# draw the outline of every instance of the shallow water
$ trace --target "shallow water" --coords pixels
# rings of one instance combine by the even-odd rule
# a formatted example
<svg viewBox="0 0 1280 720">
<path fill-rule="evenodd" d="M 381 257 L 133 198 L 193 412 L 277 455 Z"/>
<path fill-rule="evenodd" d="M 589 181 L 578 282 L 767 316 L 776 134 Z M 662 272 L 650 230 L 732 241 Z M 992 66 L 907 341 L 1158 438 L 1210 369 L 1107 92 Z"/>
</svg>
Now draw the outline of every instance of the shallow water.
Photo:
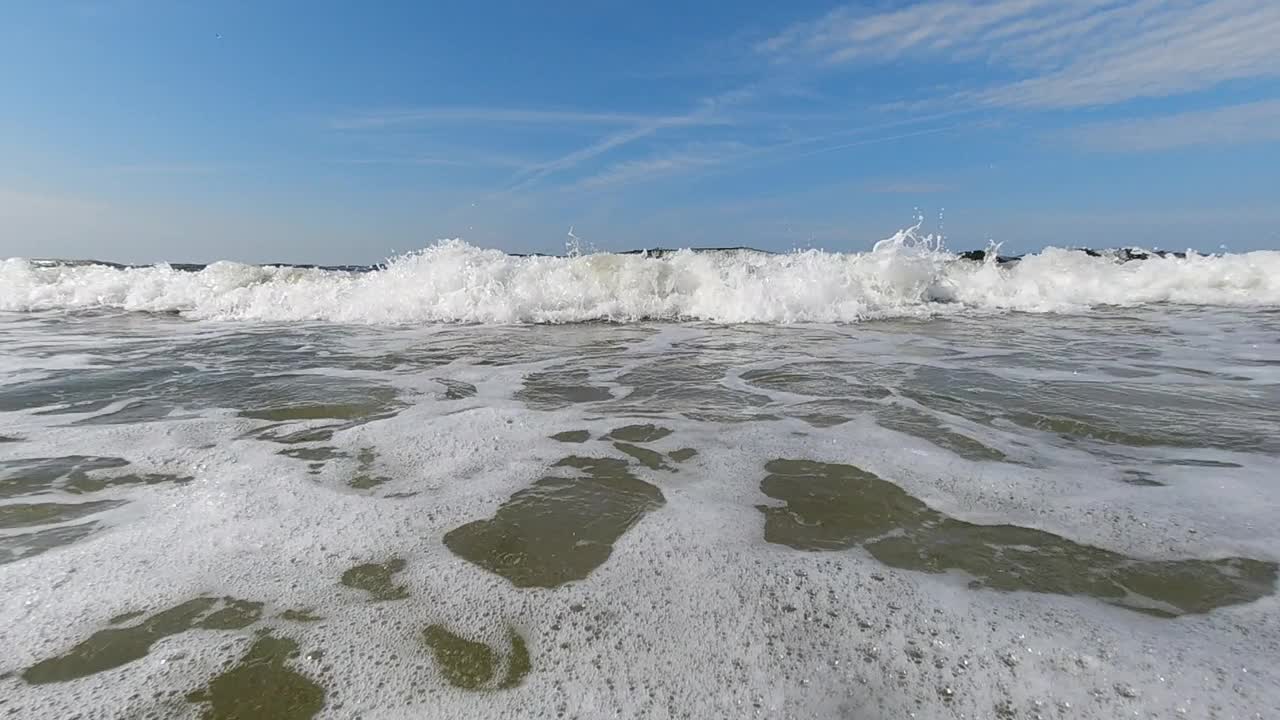
<svg viewBox="0 0 1280 720">
<path fill-rule="evenodd" d="M 831 325 L 718 325 L 703 323 L 374 326 L 219 322 L 105 309 L 0 314 L 0 641 L 0 716 L 43 718 L 761 717 L 954 718 L 1272 717 L 1280 703 L 1280 603 L 1276 597 L 1280 523 L 1280 314 L 1272 310 L 1152 306 L 1064 315 L 963 315 Z"/>
</svg>

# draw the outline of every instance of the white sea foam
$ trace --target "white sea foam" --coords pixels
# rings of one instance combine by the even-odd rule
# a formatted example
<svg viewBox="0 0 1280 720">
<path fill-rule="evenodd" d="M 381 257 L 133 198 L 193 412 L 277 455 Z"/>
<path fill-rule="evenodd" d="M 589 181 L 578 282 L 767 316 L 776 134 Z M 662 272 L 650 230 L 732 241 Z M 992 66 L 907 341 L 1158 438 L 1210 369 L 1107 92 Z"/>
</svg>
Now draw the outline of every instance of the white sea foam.
<svg viewBox="0 0 1280 720">
<path fill-rule="evenodd" d="M 100 265 L 47 266 L 20 259 L 0 260 L 0 311 L 109 308 L 133 311 L 178 312 L 200 319 L 282 321 L 308 320 L 376 324 L 447 322 L 488 323 L 552 323 L 603 320 L 674 319 L 725 322 L 841 322 L 974 311 L 1079 312 L 1106 305 L 1132 306 L 1156 303 L 1238 307 L 1280 307 L 1280 252 L 1266 251 L 1216 256 L 1158 257 L 1130 263 L 1052 247 L 1008 265 L 960 260 L 912 228 L 898 233 L 865 253 L 833 253 L 814 250 L 777 255 L 749 252 L 700 253 L 681 251 L 657 257 L 603 253 L 573 257 L 517 257 L 451 240 L 395 259 L 383 270 L 367 273 L 215 263 L 198 272 L 182 272 L 166 266 L 121 269 Z"/>
<path fill-rule="evenodd" d="M 182 700 L 242 657 L 260 628 L 297 641 L 301 653 L 287 665 L 325 688 L 327 705 L 316 718 L 400 718 L 1044 717 L 1261 717 L 1280 700 L 1274 657 L 1280 644 L 1280 596 L 1171 619 L 1151 617 L 1090 598 L 969 588 L 965 576 L 924 573 L 883 564 L 864 551 L 801 552 L 765 541 L 760 506 L 778 504 L 760 490 L 769 460 L 782 457 L 855 464 L 890 480 L 939 511 L 969 522 L 1032 527 L 1138 558 L 1157 560 L 1235 556 L 1280 561 L 1273 454 L 1182 448 L 1124 448 L 1125 457 L 1007 425 L 963 427 L 982 443 L 1027 453 L 1031 463 L 973 462 L 916 435 L 881 427 L 865 415 L 831 428 L 787 418 L 732 424 L 694 420 L 677 411 L 645 418 L 674 432 L 645 446 L 662 453 L 691 446 L 699 455 L 669 471 L 632 465 L 636 476 L 659 487 L 667 502 L 618 538 L 607 561 L 582 580 L 551 589 L 520 588 L 456 555 L 440 540 L 449 530 L 485 517 L 567 454 L 625 459 L 605 433 L 640 419 L 618 414 L 608 402 L 537 411 L 518 398 L 530 375 L 567 360 L 592 369 L 590 379 L 626 402 L 636 371 L 661 368 L 690 408 L 706 409 L 724 389 L 769 394 L 771 411 L 806 397 L 751 383 L 743 371 L 812 361 L 885 362 L 960 368 L 1016 350 L 1064 346 L 1084 382 L 1109 383 L 1114 376 L 1089 372 L 1086 334 L 1019 317 L 1011 332 L 972 337 L 973 323 L 941 323 L 962 333 L 906 334 L 876 326 L 830 328 L 580 327 L 525 329 L 364 328 L 292 338 L 369 359 L 458 343 L 464 348 L 496 336 L 513 345 L 541 337 L 547 354 L 477 355 L 444 366 L 429 358 L 410 372 L 333 359 L 336 368 L 290 368 L 290 372 L 395 385 L 408 405 L 395 415 L 337 431 L 326 444 L 343 453 L 317 472 L 253 432 L 275 422 L 237 417 L 224 406 L 131 425 L 82 423 L 116 405 L 58 415 L 31 409 L 0 412 L 0 434 L 23 439 L 0 445 L 0 460 L 76 455 L 126 458 L 132 465 L 92 474 L 161 473 L 193 478 L 190 482 L 111 486 L 91 497 L 131 502 L 92 518 L 104 527 L 84 539 L 0 567 L 0 710 L 21 718 L 199 716 L 205 709 Z M 161 610 L 205 594 L 265 602 L 262 620 L 241 631 L 198 629 L 161 639 L 144 658 L 101 673 L 44 686 L 24 683 L 22 670 L 73 648 L 124 612 Z M 1192 396 L 1233 383 L 1268 393 L 1271 364 L 1245 367 L 1229 384 L 1208 374 L 1235 346 L 1273 364 L 1273 331 L 1201 322 L 1195 334 L 1145 336 L 1140 358 L 1109 358 L 1106 368 L 1188 369 L 1181 377 L 1143 376 Z M 508 626 L 526 636 L 533 669 L 518 688 L 469 693 L 451 687 L 420 637 L 434 622 L 506 653 Z M 128 318 L 129 336 L 63 338 L 67 368 L 90 364 L 80 354 L 114 339 L 113 355 L 162 339 L 177 363 L 216 333 L 232 343 L 244 329 L 182 322 L 193 338 L 135 335 L 141 323 Z M 409 599 L 377 604 L 339 581 L 346 568 L 400 556 Z M 729 352 L 738 359 L 720 382 L 693 376 L 680 357 L 699 346 L 709 368 Z M 6 337 L 19 358 L 40 358 L 49 329 L 36 324 Z M 375 448 L 379 489 L 354 491 L 348 484 L 364 448 Z M 1165 487 L 1136 487 L 1113 479 L 1120 467 L 1152 469 Z M 454 401 L 438 397 L 436 376 L 472 383 L 479 394 Z M 1042 356 L 980 364 L 989 371 L 1060 368 Z M 586 361 L 592 341 L 629 339 L 625 351 Z M 288 608 L 309 608 L 324 620 L 304 624 L 279 617 Z M 564 430 L 588 430 L 592 439 L 576 446 L 549 439 Z M 38 502 L 83 502 L 85 497 L 50 491 Z M 1061 389 L 1067 378 L 1041 374 L 1045 394 Z M 1187 456 L 1232 463 L 1161 465 Z M 671 392 L 642 408 L 662 412 Z M 778 349 L 802 344 L 804 360 Z M 1257 417 L 1237 402 L 1231 417 Z"/>
<path fill-rule="evenodd" d="M 617 421 L 485 408 L 443 417 L 422 406 L 335 440 L 401 448 L 394 487 L 430 491 L 397 501 L 364 498 L 309 479 L 300 468 L 228 426 L 213 434 L 207 421 L 173 423 L 164 436 L 144 427 L 48 428 L 37 447 L 104 454 L 123 446 L 156 448 L 186 459 L 195 480 L 186 487 L 159 487 L 137 497 L 136 516 L 87 542 L 3 567 L 0 614 L 12 652 L 0 671 L 15 671 L 71 647 L 119 612 L 167 607 L 200 594 L 227 594 L 267 602 L 267 625 L 298 641 L 305 654 L 291 665 L 324 685 L 330 696 L 321 718 L 368 717 L 714 717 L 988 717 L 991 707 L 1010 707 L 1051 717 L 1114 718 L 1140 708 L 1159 717 L 1242 717 L 1276 699 L 1266 649 L 1275 636 L 1275 598 L 1173 622 L 1076 598 L 972 591 L 960 579 L 894 570 L 857 553 L 801 553 L 761 542 L 756 482 L 768 457 L 799 452 L 825 460 L 858 461 L 883 472 L 918 462 L 895 451 L 893 435 L 867 435 L 852 459 L 838 430 L 821 431 L 804 443 L 768 427 L 729 430 L 718 448 L 696 423 L 676 422 L 678 434 L 655 445 L 665 451 L 689 441 L 705 450 L 690 474 L 641 473 L 662 485 L 668 503 L 618 541 L 610 560 L 584 581 L 553 590 L 524 591 L 452 555 L 437 539 L 453 526 L 489 514 L 493 503 L 536 477 L 534 464 L 510 464 L 511 456 L 554 456 L 565 449 L 544 437 L 554 430 L 588 425 L 596 437 Z M 146 657 L 127 666 L 54 686 L 31 686 L 0 679 L 22 717 L 65 717 L 86 706 L 106 717 L 135 715 L 152 688 L 196 688 L 244 653 L 249 635 L 196 631 L 160 640 Z M 528 637 L 535 669 L 520 688 L 500 693 L 466 693 L 448 688 L 417 639 L 429 623 L 440 623 L 503 648 L 502 630 L 513 625 Z M 336 582 L 344 567 L 396 555 L 409 560 L 402 576 L 414 599 L 378 605 Z M 439 472 L 437 448 L 421 439 L 449 432 L 478 472 Z M 1159 555 L 1161 539 L 1149 529 L 1135 527 L 1120 547 Z M 326 620 L 309 626 L 273 617 L 288 607 L 311 607 Z M 1052 512 L 1047 524 L 1079 524 L 1082 513 Z M 968 515 L 980 508 L 957 496 L 948 503 Z M 181 703 L 165 708 L 176 718 L 196 711 Z M 613 453 L 599 443 L 586 448 L 587 454 Z"/>
</svg>

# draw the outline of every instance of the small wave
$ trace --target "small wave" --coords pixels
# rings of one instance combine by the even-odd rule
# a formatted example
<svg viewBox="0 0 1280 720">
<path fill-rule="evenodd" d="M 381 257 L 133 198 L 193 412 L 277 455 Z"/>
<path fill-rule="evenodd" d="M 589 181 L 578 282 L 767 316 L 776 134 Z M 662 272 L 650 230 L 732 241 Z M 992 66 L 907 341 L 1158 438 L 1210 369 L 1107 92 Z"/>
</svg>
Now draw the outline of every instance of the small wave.
<svg viewBox="0 0 1280 720">
<path fill-rule="evenodd" d="M 165 265 L 135 267 L 98 263 L 52 263 L 19 259 L 0 260 L 0 311 L 103 309 L 174 313 L 200 319 L 270 321 L 322 321 L 375 324 L 436 323 L 561 323 L 591 321 L 692 320 L 732 323 L 842 322 L 899 317 L 921 317 L 964 311 L 1084 312 L 1099 306 L 1136 306 L 1156 303 L 1240 307 L 1280 307 L 1280 251 L 1220 255 L 1086 252 L 1052 248 L 1005 263 L 989 252 L 980 261 L 944 251 L 936 240 L 909 227 L 860 254 L 813 250 L 774 255 L 742 249 L 710 253 L 681 250 L 632 254 L 599 253 L 572 257 L 514 256 L 452 240 L 369 267 L 260 266 L 220 261 L 203 267 Z"/>
</svg>

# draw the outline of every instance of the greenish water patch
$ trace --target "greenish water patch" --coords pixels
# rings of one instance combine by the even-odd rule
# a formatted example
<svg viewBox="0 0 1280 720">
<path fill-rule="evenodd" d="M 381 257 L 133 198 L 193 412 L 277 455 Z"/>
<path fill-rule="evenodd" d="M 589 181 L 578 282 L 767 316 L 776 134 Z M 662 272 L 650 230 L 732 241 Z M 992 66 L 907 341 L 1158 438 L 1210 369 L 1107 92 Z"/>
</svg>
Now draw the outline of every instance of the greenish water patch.
<svg viewBox="0 0 1280 720">
<path fill-rule="evenodd" d="M 368 592 L 371 596 L 371 602 L 393 601 L 409 597 L 407 586 L 395 584 L 394 576 L 406 568 L 406 562 L 399 558 L 393 558 L 383 563 L 370 563 L 354 566 L 343 573 L 340 581 L 343 585 Z"/>
<path fill-rule="evenodd" d="M 583 477 L 547 476 L 511 496 L 490 519 L 471 522 L 445 534 L 444 543 L 453 553 L 512 582 L 517 587 L 553 587 L 586 577 L 609 558 L 614 542 L 649 512 L 666 503 L 660 489 L 633 476 L 624 460 L 569 456 L 552 467 L 581 470 Z"/>
<path fill-rule="evenodd" d="M 499 689 L 510 689 L 518 686 L 532 668 L 525 638 L 513 629 L 508 629 L 507 637 L 512 650 L 506 660 L 506 671 L 500 681 L 495 685 L 490 684 L 496 674 L 500 657 L 488 644 L 469 640 L 450 631 L 442 625 L 433 624 L 424 631 L 423 638 L 447 682 L 456 687 L 469 690 L 480 690 L 495 687 Z"/>
<path fill-rule="evenodd" d="M 376 451 L 370 447 L 364 447 L 357 454 L 357 466 L 356 473 L 348 482 L 349 486 L 356 489 L 370 489 L 390 481 L 391 478 L 376 474 L 373 469 L 377 459 Z"/>
<path fill-rule="evenodd" d="M 259 619 L 262 613 L 263 603 L 229 598 L 223 598 L 223 607 L 211 613 L 200 622 L 199 627 L 206 629 L 221 630 L 239 629 L 246 627 Z"/>
<path fill-rule="evenodd" d="M 76 525 L 51 528 L 12 535 L 0 536 L 0 565 L 35 556 L 56 548 L 72 544 L 89 536 L 101 529 L 100 523 L 90 521 Z"/>
<path fill-rule="evenodd" d="M 852 417 L 831 413 L 813 412 L 798 415 L 797 417 L 814 427 L 821 428 L 825 428 L 834 427 L 851 421 Z"/>
<path fill-rule="evenodd" d="M 319 420 L 367 421 L 393 415 L 396 408 L 396 393 L 388 388 L 369 387 L 362 395 L 361 399 L 344 402 L 296 403 L 287 401 L 262 407 L 246 409 L 239 411 L 242 417 L 280 423 Z"/>
<path fill-rule="evenodd" d="M 5 529 L 21 528 L 67 522 L 123 505 L 128 501 L 121 500 L 106 500 L 71 504 L 63 503 L 20 503 L 0 505 L 0 528 Z"/>
<path fill-rule="evenodd" d="M 875 414 L 876 422 L 883 427 L 917 437 L 950 451 L 965 459 L 980 462 L 984 461 L 999 462 L 1007 461 L 1007 457 L 1002 451 L 988 446 L 966 435 L 955 432 L 948 428 L 938 419 L 923 411 L 903 405 L 894 404 L 878 408 Z"/>
<path fill-rule="evenodd" d="M 314 717 L 324 707 L 325 691 L 321 686 L 289 667 L 288 663 L 299 656 L 298 643 L 286 637 L 276 637 L 263 631 L 237 664 L 212 679 L 206 689 L 189 694 L 188 702 L 208 705 L 202 715 L 203 720 L 304 720 Z"/>
<path fill-rule="evenodd" d="M 1207 560 L 1146 561 L 1078 543 L 1044 531 L 1009 525 L 977 525 L 952 518 L 932 509 L 897 486 L 857 467 L 800 460 L 773 460 L 765 466 L 769 474 L 760 485 L 765 495 L 785 502 L 786 506 L 758 508 L 765 514 L 765 540 L 803 550 L 841 550 L 861 546 L 882 563 L 897 568 L 934 573 L 959 570 L 973 577 L 972 586 L 998 590 L 1090 596 L 1124 608 L 1165 616 L 1207 612 L 1222 606 L 1251 602 L 1272 593 L 1278 571 L 1275 563 L 1242 558 Z"/>
<path fill-rule="evenodd" d="M 1234 375 L 1228 373 L 1208 371 L 1196 368 L 1175 365 L 1154 363 L 1137 363 L 1136 367 L 1159 372 L 1149 372 L 1148 376 L 1166 372 L 1189 375 L 1207 379 L 1209 378 L 1232 382 L 1247 382 L 1252 379 L 1246 376 Z"/>
<path fill-rule="evenodd" d="M 363 404 L 315 404 L 313 405 L 300 405 L 288 407 L 247 410 L 240 412 L 242 417 L 279 422 L 290 422 L 311 420 L 332 419 L 346 420 L 362 418 L 375 411 L 375 407 Z"/>
<path fill-rule="evenodd" d="M 1143 487 L 1162 487 L 1166 484 L 1155 479 L 1152 474 L 1148 472 L 1139 470 L 1128 469 L 1122 472 L 1120 480 L 1126 484 Z"/>
<path fill-rule="evenodd" d="M 329 460 L 349 457 L 335 447 L 329 446 L 318 446 L 316 447 L 292 447 L 279 451 L 277 454 L 308 462 L 308 474 L 319 474 Z"/>
<path fill-rule="evenodd" d="M 91 485 L 94 481 L 88 473 L 93 471 L 118 468 L 130 465 L 128 461 L 122 458 L 72 455 L 63 457 L 32 458 L 0 461 L 0 498 L 5 499 L 48 492 L 61 486 L 70 488 L 82 483 Z"/>
<path fill-rule="evenodd" d="M 123 613 L 113 617 L 108 620 L 108 624 L 113 625 L 118 625 L 140 617 L 146 614 L 146 611 L 140 611 L 132 611 Z"/>
<path fill-rule="evenodd" d="M 531 661 L 526 642 L 523 636 L 514 629 L 509 629 L 508 638 L 511 645 L 511 655 L 509 656 L 507 672 L 499 685 L 499 689 L 509 689 L 519 686 L 532 668 Z"/>
<path fill-rule="evenodd" d="M 583 443 L 590 439 L 590 432 L 586 430 L 577 430 L 573 431 L 566 431 L 555 434 L 549 437 L 554 440 L 565 443 Z"/>
<path fill-rule="evenodd" d="M 1207 468 L 1226 469 L 1232 469 L 1244 467 L 1242 465 L 1234 462 L 1203 459 L 1185 458 L 1179 458 L 1175 459 L 1162 459 L 1153 461 L 1157 465 Z"/>
<path fill-rule="evenodd" d="M 281 433 L 282 428 L 293 427 L 290 425 L 274 425 L 256 432 L 253 436 L 263 440 L 290 445 L 305 443 L 324 442 L 331 441 L 335 432 L 343 426 L 328 426 L 316 428 L 309 428 Z"/>
<path fill-rule="evenodd" d="M 0 388 L 0 411 L 38 410 L 37 414 L 46 415 L 97 412 L 119 400 L 138 397 L 146 388 L 169 381 L 181 374 L 193 372 L 194 368 L 182 366 L 140 369 L 135 367 L 83 368 L 53 372 L 47 377 L 29 382 L 11 384 Z"/>
<path fill-rule="evenodd" d="M 833 427 L 849 422 L 854 418 L 877 410 L 880 406 L 867 400 L 848 398 L 809 401 L 788 406 L 786 415 L 799 419 L 814 427 L 823 428 Z"/>
<path fill-rule="evenodd" d="M 166 402 L 159 402 L 143 400 L 131 402 L 117 410 L 106 413 L 101 413 L 77 420 L 70 424 L 74 426 L 91 426 L 133 424 L 153 422 L 158 420 L 195 417 L 191 415 L 174 415 L 175 406 Z"/>
<path fill-rule="evenodd" d="M 282 619 L 295 622 L 314 622 L 323 620 L 323 617 L 315 614 L 311 608 L 301 608 L 297 609 L 286 609 L 278 615 Z"/>
<path fill-rule="evenodd" d="M 355 476 L 349 481 L 348 485 L 353 488 L 362 490 L 371 489 L 387 482 L 390 478 L 360 474 Z"/>
<path fill-rule="evenodd" d="M 262 604 L 227 598 L 200 597 L 148 616 L 141 622 L 131 626 L 106 628 L 97 632 L 62 655 L 42 661 L 23 671 L 22 678 L 32 684 L 63 682 L 91 675 L 124 665 L 144 657 L 158 640 L 196 628 L 220 630 L 241 629 L 257 621 L 261 613 Z M 112 619 L 125 622 L 123 615 Z"/>
<path fill-rule="evenodd" d="M 148 473 L 144 474 L 129 474 L 103 477 L 80 474 L 68 479 L 64 489 L 68 492 L 74 494 L 80 494 L 98 492 L 114 486 L 147 485 L 155 485 L 167 483 L 182 484 L 192 481 L 194 478 L 190 476 L 181 476 L 163 473 Z"/>
<path fill-rule="evenodd" d="M 700 421 L 732 423 L 776 419 L 774 415 L 761 411 L 773 401 L 769 396 L 726 387 L 720 382 L 732 368 L 731 364 L 710 362 L 703 353 L 695 352 L 682 354 L 666 354 L 661 360 L 642 365 L 619 376 L 615 381 L 620 385 L 632 388 L 629 394 L 608 406 L 615 414 L 648 417 L 661 414 L 678 413 L 687 418 Z"/>
<path fill-rule="evenodd" d="M 926 407 L 992 426 L 1004 422 L 1055 435 L 1066 442 L 1088 442 L 1137 447 L 1215 448 L 1253 452 L 1274 452 L 1278 446 L 1274 434 L 1262 431 L 1272 407 L 1258 395 L 1234 391 L 1224 383 L 1202 385 L 1205 391 L 1188 393 L 1175 385 L 1115 382 L 1064 382 L 1038 383 L 974 369 L 946 369 L 938 367 L 918 367 L 911 372 L 911 383 L 898 391 Z"/>
<path fill-rule="evenodd" d="M 249 432 L 250 437 L 289 446 L 278 454 L 309 462 L 308 469 L 311 474 L 318 474 L 329 461 L 348 456 L 331 446 L 317 444 L 331 442 L 337 432 L 357 427 L 370 422 L 395 416 L 403 406 L 394 389 L 368 384 L 328 386 L 316 378 L 304 376 L 282 376 L 271 381 L 265 402 L 260 398 L 250 401 L 261 403 L 259 407 L 251 407 L 240 412 L 241 417 L 270 421 L 276 424 Z M 330 421 L 317 426 L 298 428 L 296 422 Z M 371 487 L 371 476 L 361 484 Z"/>
<path fill-rule="evenodd" d="M 424 632 L 423 638 L 426 645 L 430 648 L 441 671 L 447 681 L 456 687 L 472 690 L 480 689 L 491 680 L 495 672 L 496 660 L 495 653 L 487 644 L 468 640 L 451 632 L 441 625 L 431 625 Z"/>
<path fill-rule="evenodd" d="M 588 370 L 578 369 L 530 373 L 525 376 L 523 386 L 515 395 L 516 399 L 537 410 L 556 410 L 575 404 L 599 402 L 612 399 L 612 394 L 607 387 L 591 385 Z"/>
<path fill-rule="evenodd" d="M 668 455 L 672 460 L 678 463 L 683 463 L 695 457 L 699 452 L 693 448 L 683 448 L 671 451 Z"/>
<path fill-rule="evenodd" d="M 839 373 L 855 373 L 864 372 L 876 366 L 853 363 L 824 363 L 801 363 L 778 368 L 749 371 L 740 376 L 746 383 L 763 389 L 824 398 L 859 398 L 871 400 L 882 399 L 890 395 L 890 390 L 873 382 L 858 382 L 842 377 Z"/>
<path fill-rule="evenodd" d="M 846 423 L 861 415 L 871 414 L 878 425 L 887 429 L 917 437 L 966 459 L 974 461 L 1007 461 L 1007 456 L 1000 450 L 990 447 L 967 435 L 953 431 L 938 418 L 925 411 L 902 404 L 883 404 L 855 398 L 812 401 L 791 406 L 788 410 L 789 415 L 818 428 L 828 428 Z"/>
<path fill-rule="evenodd" d="M 614 429 L 604 439 L 635 443 L 647 443 L 659 440 L 671 434 L 673 430 L 651 424 L 642 424 L 638 425 L 630 425 Z"/>
<path fill-rule="evenodd" d="M 1064 413 L 1050 415 L 1034 412 L 1016 412 L 1007 415 L 1007 419 L 1026 428 L 1054 434 L 1066 440 L 1090 440 L 1135 447 L 1177 446 L 1186 444 L 1186 439 L 1169 436 L 1165 437 L 1154 434 L 1140 433 L 1109 426 L 1106 421 L 1081 415 L 1071 415 Z"/>
<path fill-rule="evenodd" d="M 647 468 L 654 470 L 668 470 L 672 469 L 665 463 L 665 457 L 659 452 L 627 443 L 616 442 L 612 444 L 616 449 L 632 457 Z"/>
<path fill-rule="evenodd" d="M 278 454 L 297 459 L 313 462 L 323 462 L 334 459 L 346 457 L 347 456 L 335 447 L 329 446 L 318 446 L 320 447 L 302 448 L 292 448 L 279 451 Z"/>
<path fill-rule="evenodd" d="M 449 400 L 459 400 L 474 397 L 477 393 L 477 388 L 472 384 L 456 380 L 441 378 L 432 378 L 445 387 L 444 399 Z"/>
</svg>

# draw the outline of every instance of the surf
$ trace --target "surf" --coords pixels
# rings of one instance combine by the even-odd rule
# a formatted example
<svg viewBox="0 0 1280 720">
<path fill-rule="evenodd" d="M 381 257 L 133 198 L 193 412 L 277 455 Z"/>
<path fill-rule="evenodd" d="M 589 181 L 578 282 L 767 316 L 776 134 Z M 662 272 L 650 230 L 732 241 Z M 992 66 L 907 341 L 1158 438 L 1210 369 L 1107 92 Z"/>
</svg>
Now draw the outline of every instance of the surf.
<svg viewBox="0 0 1280 720">
<path fill-rule="evenodd" d="M 1082 313 L 1105 307 L 1162 304 L 1256 308 L 1280 307 L 1280 251 L 1233 254 L 1164 253 L 1134 249 L 1101 252 L 1052 247 L 1017 258 L 1001 256 L 996 249 L 958 254 L 947 251 L 940 239 L 912 228 L 897 232 L 865 252 L 836 252 L 811 249 L 775 254 L 745 248 L 652 250 L 563 256 L 514 255 L 449 239 L 373 266 L 254 265 L 225 261 L 205 265 L 163 264 L 149 266 L 15 259 L 0 261 L 0 311 L 19 312 L 98 309 L 178 314 L 195 319 L 276 322 L 309 321 L 380 325 L 443 323 L 484 324 L 667 321 L 702 321 L 720 323 L 846 323 L 880 319 L 929 317 L 966 312 Z"/>
</svg>

